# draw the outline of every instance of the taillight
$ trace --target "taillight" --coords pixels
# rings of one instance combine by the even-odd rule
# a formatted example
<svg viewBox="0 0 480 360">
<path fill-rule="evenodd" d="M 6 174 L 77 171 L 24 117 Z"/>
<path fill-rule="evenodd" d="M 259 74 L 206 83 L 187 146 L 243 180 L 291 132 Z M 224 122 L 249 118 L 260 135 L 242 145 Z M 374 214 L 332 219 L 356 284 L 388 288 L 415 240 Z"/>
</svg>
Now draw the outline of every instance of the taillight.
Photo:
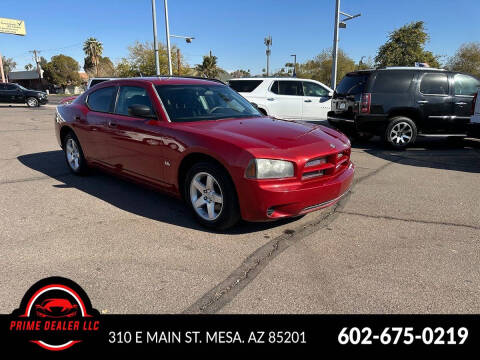
<svg viewBox="0 0 480 360">
<path fill-rule="evenodd" d="M 477 98 L 478 96 L 478 92 L 474 95 L 472 103 L 472 114 L 475 114 L 475 110 Z"/>
<path fill-rule="evenodd" d="M 363 113 L 367 114 L 370 113 L 371 99 L 371 93 L 363 93 L 361 97 L 360 108 L 360 112 Z"/>
</svg>

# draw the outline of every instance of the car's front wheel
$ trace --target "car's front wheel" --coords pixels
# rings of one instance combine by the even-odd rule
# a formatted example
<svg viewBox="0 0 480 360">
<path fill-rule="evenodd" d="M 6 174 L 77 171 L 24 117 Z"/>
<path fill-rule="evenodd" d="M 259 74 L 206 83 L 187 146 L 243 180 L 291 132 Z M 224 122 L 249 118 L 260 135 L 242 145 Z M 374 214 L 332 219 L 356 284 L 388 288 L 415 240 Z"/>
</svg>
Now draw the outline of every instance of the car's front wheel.
<svg viewBox="0 0 480 360">
<path fill-rule="evenodd" d="M 28 107 L 38 107 L 39 105 L 39 100 L 34 97 L 29 97 L 26 102 Z"/>
<path fill-rule="evenodd" d="M 184 188 L 185 198 L 195 217 L 201 224 L 207 227 L 222 230 L 229 228 L 236 224 L 240 218 L 238 201 L 234 185 L 227 172 L 220 166 L 212 162 L 201 162 L 192 166 L 188 172 L 185 181 Z"/>
<path fill-rule="evenodd" d="M 71 171 L 76 174 L 81 175 L 86 174 L 88 169 L 81 146 L 76 136 L 71 132 L 65 136 L 63 149 L 64 147 L 65 158 L 68 166 Z"/>
<path fill-rule="evenodd" d="M 415 142 L 417 134 L 417 129 L 415 123 L 411 119 L 402 116 L 398 116 L 391 119 L 391 120 L 386 129 L 384 137 L 385 142 L 391 146 L 397 149 L 403 149 Z"/>
</svg>

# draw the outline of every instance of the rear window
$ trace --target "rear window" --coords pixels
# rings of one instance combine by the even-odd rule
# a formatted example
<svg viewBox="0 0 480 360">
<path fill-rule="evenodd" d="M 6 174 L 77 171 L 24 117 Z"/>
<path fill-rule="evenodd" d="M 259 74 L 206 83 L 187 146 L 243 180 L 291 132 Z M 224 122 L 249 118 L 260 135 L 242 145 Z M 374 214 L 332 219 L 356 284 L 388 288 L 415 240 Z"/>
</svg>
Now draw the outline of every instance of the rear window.
<svg viewBox="0 0 480 360">
<path fill-rule="evenodd" d="M 341 81 L 338 85 L 336 89 L 337 94 L 342 95 L 353 95 L 363 93 L 370 74 L 361 74 L 355 73 L 353 74 L 347 74 Z"/>
<path fill-rule="evenodd" d="M 376 76 L 374 84 L 371 91 L 373 93 L 400 93 L 407 92 L 409 88 L 413 78 L 413 72 L 401 70 L 402 71 L 379 71 Z"/>
<path fill-rule="evenodd" d="M 264 80 L 230 80 L 229 82 L 229 86 L 233 89 L 238 92 L 244 92 L 246 93 L 251 92 L 257 88 L 262 82 Z"/>
<path fill-rule="evenodd" d="M 272 86 L 270 90 L 272 92 L 276 94 L 282 95 L 299 96 L 303 96 L 303 89 L 302 82 L 298 81 L 275 81 Z"/>
</svg>

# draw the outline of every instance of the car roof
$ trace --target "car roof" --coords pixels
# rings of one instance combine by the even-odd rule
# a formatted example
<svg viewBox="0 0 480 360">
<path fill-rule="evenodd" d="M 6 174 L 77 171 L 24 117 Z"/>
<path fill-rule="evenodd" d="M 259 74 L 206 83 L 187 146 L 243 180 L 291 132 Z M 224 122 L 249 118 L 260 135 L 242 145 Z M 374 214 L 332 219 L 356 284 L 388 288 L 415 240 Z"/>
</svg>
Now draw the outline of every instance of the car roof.
<svg viewBox="0 0 480 360">
<path fill-rule="evenodd" d="M 278 80 L 297 81 L 317 81 L 313 79 L 300 78 L 292 77 L 251 77 L 249 78 L 234 78 L 227 80 L 230 81 L 234 81 L 241 80 L 239 81 L 250 80 Z"/>
<path fill-rule="evenodd" d="M 163 85 L 167 84 L 172 85 L 182 85 L 205 84 L 217 84 L 225 85 L 222 81 L 215 79 L 197 77 L 189 76 L 153 76 L 149 77 L 143 77 L 121 78 L 117 78 L 107 81 L 102 82 L 101 85 L 108 84 L 112 82 L 140 82 L 145 82 L 152 83 L 155 85 Z"/>
</svg>

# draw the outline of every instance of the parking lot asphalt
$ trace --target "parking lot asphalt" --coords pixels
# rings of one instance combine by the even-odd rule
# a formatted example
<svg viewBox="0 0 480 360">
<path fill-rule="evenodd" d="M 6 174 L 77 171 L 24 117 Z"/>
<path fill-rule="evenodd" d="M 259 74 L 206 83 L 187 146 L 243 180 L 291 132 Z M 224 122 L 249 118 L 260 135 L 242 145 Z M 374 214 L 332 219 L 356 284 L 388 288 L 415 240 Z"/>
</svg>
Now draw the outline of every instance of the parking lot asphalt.
<svg viewBox="0 0 480 360">
<path fill-rule="evenodd" d="M 39 279 L 54 275 L 68 277 L 82 286 L 89 296 L 94 307 L 104 313 L 480 313 L 480 142 L 475 140 L 455 141 L 425 139 L 406 151 L 385 150 L 378 141 L 354 143 L 352 158 L 357 167 L 355 184 L 350 194 L 335 206 L 297 219 L 272 223 L 242 223 L 227 233 L 213 233 L 198 226 L 180 201 L 99 172 L 86 177 L 76 177 L 69 172 L 54 134 L 54 104 L 32 109 L 20 105 L 0 105 L 0 254 L 0 313 L 9 313 L 17 307 L 26 290 Z"/>
</svg>

